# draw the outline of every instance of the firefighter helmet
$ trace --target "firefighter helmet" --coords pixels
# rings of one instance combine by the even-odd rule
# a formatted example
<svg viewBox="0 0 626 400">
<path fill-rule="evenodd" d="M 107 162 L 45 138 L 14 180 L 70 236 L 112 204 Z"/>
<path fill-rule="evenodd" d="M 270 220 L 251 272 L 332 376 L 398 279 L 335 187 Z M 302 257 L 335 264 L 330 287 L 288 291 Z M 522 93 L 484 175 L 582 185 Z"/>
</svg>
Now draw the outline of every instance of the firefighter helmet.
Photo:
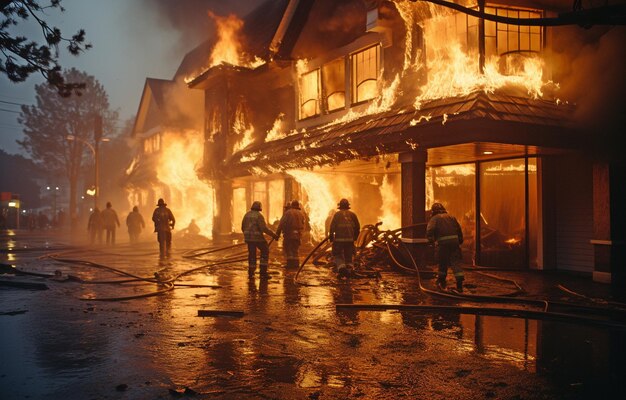
<svg viewBox="0 0 626 400">
<path fill-rule="evenodd" d="M 350 208 L 350 204 L 348 200 L 344 198 L 339 201 L 338 206 L 339 209 L 348 209 Z"/>
<path fill-rule="evenodd" d="M 167 206 L 167 205 L 161 197 L 159 200 L 158 198 L 157 206 Z"/>
<path fill-rule="evenodd" d="M 447 212 L 443 204 L 436 202 L 431 206 L 431 214 L 434 215 L 438 214 L 445 213 Z"/>
<path fill-rule="evenodd" d="M 300 209 L 300 205 L 298 201 L 299 200 L 293 200 L 290 205 L 290 208 L 297 209 L 299 210 Z"/>
<path fill-rule="evenodd" d="M 260 201 L 255 201 L 252 203 L 251 210 L 259 211 L 262 211 L 262 206 Z"/>
</svg>

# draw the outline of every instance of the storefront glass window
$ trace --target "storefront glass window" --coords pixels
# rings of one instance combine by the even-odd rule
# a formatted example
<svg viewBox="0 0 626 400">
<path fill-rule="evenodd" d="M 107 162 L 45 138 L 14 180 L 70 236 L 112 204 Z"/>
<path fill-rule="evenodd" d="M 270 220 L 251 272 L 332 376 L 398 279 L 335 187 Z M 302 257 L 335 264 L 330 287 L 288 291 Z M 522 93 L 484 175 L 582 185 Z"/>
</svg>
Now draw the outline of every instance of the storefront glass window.
<svg viewBox="0 0 626 400">
<path fill-rule="evenodd" d="M 463 228 L 464 240 L 462 247 L 464 263 L 473 264 L 475 248 L 475 220 L 474 216 L 475 212 L 475 199 L 476 195 L 475 182 L 475 164 L 465 164 L 428 168 L 426 179 L 426 204 L 428 211 L 434 202 L 442 203 L 450 215 L 455 216 Z"/>
<path fill-rule="evenodd" d="M 526 265 L 525 240 L 526 236 L 525 215 L 525 159 L 520 159 L 486 162 L 480 164 L 480 230 L 481 234 L 480 247 L 480 265 L 498 267 L 522 267 Z"/>
</svg>

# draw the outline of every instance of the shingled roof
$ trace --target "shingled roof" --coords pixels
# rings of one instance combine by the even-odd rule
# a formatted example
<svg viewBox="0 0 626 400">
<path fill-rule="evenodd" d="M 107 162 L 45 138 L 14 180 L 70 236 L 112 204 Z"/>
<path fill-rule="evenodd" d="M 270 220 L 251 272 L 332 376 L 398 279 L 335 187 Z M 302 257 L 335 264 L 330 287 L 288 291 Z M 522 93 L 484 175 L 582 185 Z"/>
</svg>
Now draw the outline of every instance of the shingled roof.
<svg viewBox="0 0 626 400">
<path fill-rule="evenodd" d="M 327 164 L 334 164 L 345 160 L 391 153 L 410 151 L 418 147 L 429 148 L 472 142 L 492 142 L 541 146 L 556 146 L 563 147 L 580 145 L 580 139 L 571 125 L 572 106 L 545 100 L 525 98 L 502 93 L 488 93 L 477 91 L 464 96 L 431 101 L 418 110 L 411 107 L 361 117 L 350 122 L 316 127 L 272 142 L 255 144 L 233 155 L 224 168 L 234 176 L 263 172 L 268 173 Z"/>
</svg>

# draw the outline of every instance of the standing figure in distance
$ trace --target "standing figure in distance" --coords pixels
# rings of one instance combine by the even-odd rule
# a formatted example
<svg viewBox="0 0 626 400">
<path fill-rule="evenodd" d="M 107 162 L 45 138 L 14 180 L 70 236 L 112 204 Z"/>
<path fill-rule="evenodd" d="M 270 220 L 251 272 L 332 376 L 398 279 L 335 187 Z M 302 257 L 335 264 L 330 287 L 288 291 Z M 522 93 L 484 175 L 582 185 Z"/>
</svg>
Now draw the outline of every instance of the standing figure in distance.
<svg viewBox="0 0 626 400">
<path fill-rule="evenodd" d="M 268 278 L 269 248 L 268 244 L 263 234 L 267 234 L 276 240 L 278 237 L 272 230 L 268 228 L 264 218 L 261 213 L 262 207 L 261 202 L 254 201 L 250 210 L 244 216 L 242 222 L 242 230 L 244 234 L 244 239 L 248 247 L 248 276 L 253 278 L 256 268 L 256 250 L 260 250 L 260 278 Z"/>
<path fill-rule="evenodd" d="M 338 277 L 350 277 L 353 269 L 353 258 L 355 251 L 355 242 L 358 237 L 360 230 L 360 224 L 358 218 L 354 212 L 350 211 L 350 205 L 347 199 L 343 198 L 338 204 L 338 210 L 333 216 L 330 224 L 329 233 L 329 239 L 332 243 L 332 252 L 337 267 Z"/>
<path fill-rule="evenodd" d="M 463 242 L 463 233 L 460 225 L 455 217 L 448 214 L 442 203 L 434 203 L 431 208 L 431 219 L 428 221 L 426 234 L 429 242 L 438 244 L 438 274 L 437 285 L 440 290 L 444 290 L 446 286 L 447 269 L 451 266 L 456 280 L 456 289 L 459 293 L 463 291 L 464 274 L 461 265 L 461 251 L 460 246 Z"/>
<path fill-rule="evenodd" d="M 88 228 L 90 244 L 93 245 L 97 239 L 97 244 L 102 244 L 102 237 L 103 223 L 101 213 L 98 207 L 95 207 L 89 217 L 88 224 Z"/>
<path fill-rule="evenodd" d="M 131 244 L 137 243 L 141 232 L 141 230 L 145 228 L 145 222 L 143 216 L 140 214 L 137 206 L 134 206 L 132 212 L 129 213 L 126 219 L 126 223 L 128 231 L 129 236 L 129 240 Z"/>
<path fill-rule="evenodd" d="M 306 222 L 306 218 L 304 214 L 301 210 L 299 202 L 297 200 L 293 200 L 290 205 L 290 207 L 284 214 L 280 221 L 276 234 L 278 237 L 282 233 L 284 238 L 283 243 L 283 247 L 286 260 L 286 268 L 298 268 L 299 262 L 298 250 L 301 243 L 301 239 Z"/>
<path fill-rule="evenodd" d="M 171 251 L 172 235 L 171 230 L 174 229 L 175 223 L 175 219 L 172 212 L 162 198 L 159 198 L 157 204 L 157 208 L 153 211 L 152 220 L 154 223 L 155 228 L 154 232 L 156 232 L 159 245 L 160 259 L 164 259 L 166 257 L 170 257 Z"/>
<path fill-rule="evenodd" d="M 112 204 L 108 201 L 106 204 L 106 209 L 101 212 L 104 229 L 106 230 L 106 244 L 115 245 L 116 227 L 120 227 L 120 223 L 116 211 L 112 208 Z"/>
</svg>

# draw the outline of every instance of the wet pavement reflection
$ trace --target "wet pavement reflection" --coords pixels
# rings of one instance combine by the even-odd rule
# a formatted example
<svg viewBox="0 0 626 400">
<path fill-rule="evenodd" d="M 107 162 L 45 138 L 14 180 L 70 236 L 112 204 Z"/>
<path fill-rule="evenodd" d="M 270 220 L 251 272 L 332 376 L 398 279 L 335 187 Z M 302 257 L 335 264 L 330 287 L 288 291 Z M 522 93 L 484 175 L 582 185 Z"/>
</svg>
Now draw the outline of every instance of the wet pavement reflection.
<svg viewBox="0 0 626 400">
<path fill-rule="evenodd" d="M 199 259 L 183 257 L 185 249 L 178 249 L 169 262 L 158 262 L 155 243 L 142 243 L 135 249 L 123 244 L 110 248 L 69 247 L 40 236 L 3 236 L 1 261 L 31 272 L 77 276 L 88 282 L 124 279 L 108 270 L 39 257 L 60 250 L 65 258 L 88 260 L 141 277 L 174 276 L 192 269 L 199 269 L 176 280 L 181 285 L 162 295 L 118 301 L 81 300 L 85 295 L 95 299 L 140 295 L 157 291 L 164 285 L 153 282 L 99 284 L 24 276 L 1 275 L 0 279 L 46 283 L 50 289 L 39 291 L 0 287 L 0 326 L 1 330 L 0 399 L 37 398 L 56 399 L 87 398 L 153 399 L 182 395 L 186 389 L 197 398 L 355 398 L 378 399 L 417 398 L 449 399 L 520 398 L 530 399 L 559 398 L 571 399 L 623 395 L 625 328 L 583 326 L 573 323 L 448 312 L 383 311 L 336 309 L 335 304 L 460 304 L 420 293 L 414 277 L 387 271 L 380 278 L 340 281 L 324 266 L 307 266 L 301 283 L 294 282 L 295 270 L 288 270 L 273 262 L 270 279 L 248 278 L 243 262 L 199 268 L 229 254 L 216 254 Z M 222 315 L 198 318 L 198 310 L 223 311 Z M 524 278 L 529 291 L 546 284 Z M 7 251 L 9 244 L 21 251 Z"/>
</svg>

